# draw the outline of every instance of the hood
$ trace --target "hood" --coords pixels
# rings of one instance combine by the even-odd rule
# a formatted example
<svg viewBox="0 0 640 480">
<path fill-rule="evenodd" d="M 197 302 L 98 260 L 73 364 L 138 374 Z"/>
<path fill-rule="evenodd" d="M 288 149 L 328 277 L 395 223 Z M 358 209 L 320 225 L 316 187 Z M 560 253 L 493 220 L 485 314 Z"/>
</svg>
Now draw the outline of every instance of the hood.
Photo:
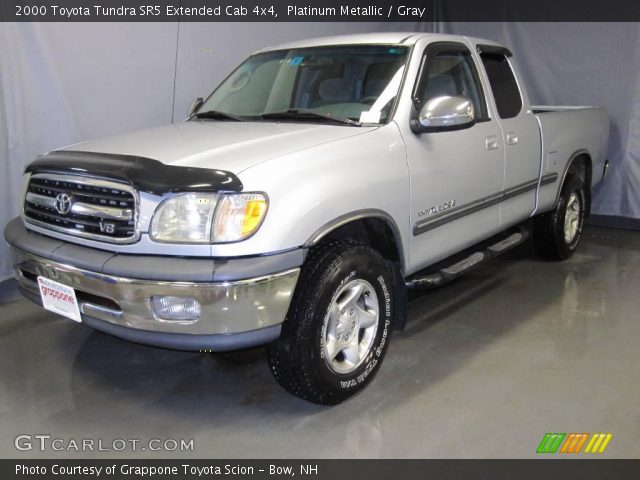
<svg viewBox="0 0 640 480">
<path fill-rule="evenodd" d="M 141 130 L 102 139 L 86 141 L 66 147 L 60 150 L 126 155 L 144 157 L 154 159 L 168 165 L 218 169 L 230 171 L 236 174 L 256 164 L 304 149 L 371 131 L 378 127 L 356 127 L 337 125 L 323 125 L 304 123 L 276 122 L 233 122 L 209 120 L 192 120 L 192 121 Z"/>
</svg>

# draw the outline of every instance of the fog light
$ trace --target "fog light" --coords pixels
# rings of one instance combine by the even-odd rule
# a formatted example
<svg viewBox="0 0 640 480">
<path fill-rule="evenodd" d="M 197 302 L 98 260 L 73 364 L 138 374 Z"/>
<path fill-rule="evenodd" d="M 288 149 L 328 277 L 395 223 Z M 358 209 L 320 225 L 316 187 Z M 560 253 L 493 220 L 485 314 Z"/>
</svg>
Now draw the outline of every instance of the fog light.
<svg viewBox="0 0 640 480">
<path fill-rule="evenodd" d="M 154 296 L 150 298 L 151 309 L 156 319 L 163 321 L 187 321 L 191 322 L 199 319 L 201 315 L 201 306 L 198 301 L 190 297 L 166 296 Z"/>
</svg>

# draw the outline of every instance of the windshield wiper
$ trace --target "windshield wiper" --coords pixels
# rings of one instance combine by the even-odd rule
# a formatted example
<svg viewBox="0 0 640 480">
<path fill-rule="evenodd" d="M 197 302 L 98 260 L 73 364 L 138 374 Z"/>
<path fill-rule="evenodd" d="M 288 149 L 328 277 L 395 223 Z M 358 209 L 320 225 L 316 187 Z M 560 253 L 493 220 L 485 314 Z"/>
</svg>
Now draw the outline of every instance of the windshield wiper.
<svg viewBox="0 0 640 480">
<path fill-rule="evenodd" d="M 208 110 L 210 111 L 199 112 L 194 116 L 197 118 L 201 118 L 221 120 L 243 121 L 247 121 L 246 119 L 240 116 L 220 111 L 214 110 Z"/>
<path fill-rule="evenodd" d="M 302 119 L 317 120 L 319 119 L 354 126 L 362 126 L 360 122 L 353 120 L 349 118 L 320 113 L 308 110 L 294 109 L 289 109 L 289 110 L 274 112 L 269 112 L 259 115 L 260 118 L 265 119 Z"/>
</svg>

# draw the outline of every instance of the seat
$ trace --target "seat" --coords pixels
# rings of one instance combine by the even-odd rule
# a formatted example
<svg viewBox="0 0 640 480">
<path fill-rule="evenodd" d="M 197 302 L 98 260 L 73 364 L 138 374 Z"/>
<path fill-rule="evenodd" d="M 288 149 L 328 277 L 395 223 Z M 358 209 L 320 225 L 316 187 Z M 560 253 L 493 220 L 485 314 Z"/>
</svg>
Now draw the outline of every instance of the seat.
<svg viewBox="0 0 640 480">
<path fill-rule="evenodd" d="M 353 83 L 341 78 L 331 78 L 325 80 L 320 83 L 318 90 L 319 99 L 313 103 L 313 107 L 336 103 L 347 102 L 353 98 Z"/>
<path fill-rule="evenodd" d="M 362 94 L 362 98 L 375 97 L 379 96 L 392 79 L 402 62 L 382 62 L 370 65 L 366 72 L 363 90 Z"/>
</svg>

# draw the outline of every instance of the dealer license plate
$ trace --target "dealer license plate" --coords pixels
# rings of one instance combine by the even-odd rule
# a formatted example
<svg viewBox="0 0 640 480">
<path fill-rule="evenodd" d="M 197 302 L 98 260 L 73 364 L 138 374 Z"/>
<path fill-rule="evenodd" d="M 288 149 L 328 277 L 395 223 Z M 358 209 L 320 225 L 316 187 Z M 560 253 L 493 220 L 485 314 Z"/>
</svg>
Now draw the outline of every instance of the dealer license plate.
<svg viewBox="0 0 640 480">
<path fill-rule="evenodd" d="M 82 321 L 74 289 L 58 282 L 39 276 L 38 281 L 39 288 L 43 306 L 45 309 L 66 317 L 78 322 Z"/>
</svg>

